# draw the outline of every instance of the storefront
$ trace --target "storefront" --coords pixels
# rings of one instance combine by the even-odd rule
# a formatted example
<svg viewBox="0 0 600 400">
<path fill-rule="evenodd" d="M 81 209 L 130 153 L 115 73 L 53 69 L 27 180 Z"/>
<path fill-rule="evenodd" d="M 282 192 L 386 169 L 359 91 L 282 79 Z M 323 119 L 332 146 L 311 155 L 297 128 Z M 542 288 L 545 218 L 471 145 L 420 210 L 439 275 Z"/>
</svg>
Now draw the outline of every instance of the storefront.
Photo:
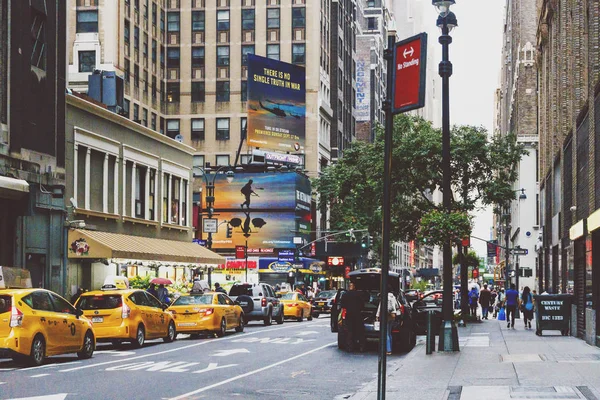
<svg viewBox="0 0 600 400">
<path fill-rule="evenodd" d="M 311 286 L 317 285 L 321 286 L 325 285 L 326 273 L 323 269 L 324 262 L 310 258 L 301 257 L 297 263 L 283 262 L 279 262 L 277 258 L 265 257 L 259 259 L 259 281 L 268 283 L 274 286 L 284 283 L 294 284 L 301 283 Z"/>
</svg>

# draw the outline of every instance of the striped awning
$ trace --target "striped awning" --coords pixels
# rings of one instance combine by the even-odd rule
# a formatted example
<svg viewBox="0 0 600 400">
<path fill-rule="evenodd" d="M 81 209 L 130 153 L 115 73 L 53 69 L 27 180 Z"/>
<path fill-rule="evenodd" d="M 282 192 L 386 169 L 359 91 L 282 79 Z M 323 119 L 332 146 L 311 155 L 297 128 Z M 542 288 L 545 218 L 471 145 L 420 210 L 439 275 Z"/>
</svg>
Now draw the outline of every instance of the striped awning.
<svg viewBox="0 0 600 400">
<path fill-rule="evenodd" d="M 78 229 L 70 229 L 68 236 L 68 258 L 73 259 L 109 259 L 113 258 L 124 259 L 202 264 L 225 264 L 225 258 L 210 250 L 196 243 L 144 237 L 98 231 Z"/>
</svg>

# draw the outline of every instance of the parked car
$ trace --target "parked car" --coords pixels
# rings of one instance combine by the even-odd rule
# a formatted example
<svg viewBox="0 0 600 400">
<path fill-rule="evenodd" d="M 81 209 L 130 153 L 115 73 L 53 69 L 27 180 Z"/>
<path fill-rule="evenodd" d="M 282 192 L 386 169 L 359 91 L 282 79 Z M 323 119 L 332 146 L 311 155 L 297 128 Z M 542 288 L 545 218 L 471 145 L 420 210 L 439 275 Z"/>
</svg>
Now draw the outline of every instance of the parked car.
<svg viewBox="0 0 600 400">
<path fill-rule="evenodd" d="M 318 318 L 320 314 L 331 314 L 332 306 L 336 296 L 337 292 L 336 290 L 326 290 L 320 292 L 314 299 L 312 303 L 313 304 L 312 313 L 312 317 Z"/>
<path fill-rule="evenodd" d="M 130 342 L 137 348 L 142 347 L 147 339 L 163 338 L 164 342 L 171 342 L 176 339 L 177 331 L 171 313 L 166 311 L 167 306 L 161 303 L 157 298 L 141 289 L 112 289 L 92 291 L 83 293 L 77 301 L 76 306 L 87 317 L 93 322 L 98 341 L 109 341 L 118 346 L 124 341 Z"/>
<path fill-rule="evenodd" d="M 213 293 L 193 292 L 188 295 L 182 295 L 170 305 L 167 311 L 171 312 L 176 325 L 177 332 L 182 333 L 188 333 L 195 336 L 201 333 L 213 333 L 220 337 L 224 336 L 228 329 L 235 329 L 236 332 L 243 332 L 244 328 L 244 314 L 242 308 L 226 295 L 222 293 L 212 292 Z"/>
<path fill-rule="evenodd" d="M 413 319 L 415 331 L 418 335 L 423 335 L 427 333 L 427 313 L 431 311 L 434 313 L 433 326 L 435 330 L 434 334 L 437 334 L 442 321 L 442 310 L 443 290 L 437 290 L 435 291 L 431 291 L 427 293 L 419 300 L 413 303 Z"/>
<path fill-rule="evenodd" d="M 0 323 L 0 351 L 0 358 L 12 358 L 19 364 L 38 366 L 42 364 L 46 357 L 61 354 L 76 353 L 81 360 L 91 358 L 95 349 L 96 339 L 94 328 L 90 320 L 66 300 L 57 294 L 47 289 L 0 289 Z"/>
<path fill-rule="evenodd" d="M 356 290 L 363 296 L 364 300 L 362 315 L 364 326 L 365 337 L 368 339 L 379 339 L 380 335 L 380 331 L 375 329 L 375 325 L 376 315 L 380 299 L 380 295 L 381 269 L 371 268 L 353 271 L 349 273 L 349 280 L 354 283 Z M 392 349 L 394 352 L 409 351 L 416 345 L 416 336 L 413 330 L 412 311 L 411 307 L 400 288 L 400 277 L 398 273 L 389 272 L 389 283 L 392 287 L 392 291 L 400 305 L 400 312 L 396 317 L 396 325 L 392 329 Z M 351 339 L 352 333 L 346 323 L 344 304 L 342 299 L 340 312 L 341 318 L 338 318 L 338 347 L 344 350 Z"/>
<path fill-rule="evenodd" d="M 312 321 L 312 308 L 311 304 L 307 298 L 301 293 L 294 292 L 290 292 L 285 294 L 281 296 L 281 302 L 284 308 L 284 318 L 295 318 L 299 323 L 305 318 Z"/>
<path fill-rule="evenodd" d="M 405 295 L 406 299 L 410 302 L 413 302 L 419 300 L 423 297 L 423 293 L 418 289 L 410 289 L 405 291 Z"/>
<path fill-rule="evenodd" d="M 278 324 L 284 323 L 284 312 L 283 305 L 280 300 L 276 296 L 274 289 L 268 284 L 264 283 L 243 283 L 239 284 L 235 284 L 230 288 L 229 297 L 238 303 L 242 309 L 244 314 L 244 323 L 254 320 L 262 320 L 266 326 L 271 325 L 274 318 Z"/>
</svg>

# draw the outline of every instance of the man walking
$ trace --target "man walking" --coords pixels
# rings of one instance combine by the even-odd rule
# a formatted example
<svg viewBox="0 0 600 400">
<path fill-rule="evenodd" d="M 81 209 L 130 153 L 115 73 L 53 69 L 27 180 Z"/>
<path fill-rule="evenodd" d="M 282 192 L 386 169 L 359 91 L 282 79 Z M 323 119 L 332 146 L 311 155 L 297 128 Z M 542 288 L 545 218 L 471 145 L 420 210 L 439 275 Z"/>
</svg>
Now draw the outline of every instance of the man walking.
<svg viewBox="0 0 600 400">
<path fill-rule="evenodd" d="M 519 294 L 517 290 L 515 290 L 515 284 L 511 284 L 509 289 L 506 292 L 505 298 L 506 310 L 507 328 L 511 328 L 515 329 L 514 326 L 516 309 L 518 302 Z"/>
<path fill-rule="evenodd" d="M 359 345 L 359 351 L 364 351 L 366 345 L 366 341 L 364 333 L 364 326 L 361 312 L 363 308 L 364 302 L 361 293 L 355 290 L 355 286 L 354 283 L 350 282 L 349 287 L 349 291 L 344 294 L 341 300 L 341 307 L 346 309 L 346 322 L 349 329 L 349 335 L 347 335 L 347 348 L 352 352 L 357 341 Z"/>
<path fill-rule="evenodd" d="M 488 314 L 490 305 L 491 297 L 491 292 L 487 289 L 489 285 L 485 284 L 484 283 L 484 287 L 480 292 L 479 302 L 482 308 L 482 318 L 484 319 L 488 319 Z"/>
</svg>

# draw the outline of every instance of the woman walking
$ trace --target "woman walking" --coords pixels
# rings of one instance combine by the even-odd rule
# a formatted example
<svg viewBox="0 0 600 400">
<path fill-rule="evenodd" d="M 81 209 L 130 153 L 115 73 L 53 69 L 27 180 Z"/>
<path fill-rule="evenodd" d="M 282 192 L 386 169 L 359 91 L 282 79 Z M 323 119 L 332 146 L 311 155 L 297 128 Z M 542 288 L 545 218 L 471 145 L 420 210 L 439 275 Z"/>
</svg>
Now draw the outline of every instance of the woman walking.
<svg viewBox="0 0 600 400">
<path fill-rule="evenodd" d="M 531 322 L 533 318 L 533 312 L 534 308 L 533 301 L 533 297 L 529 287 L 525 286 L 522 293 L 521 298 L 521 311 L 523 312 L 525 328 L 531 328 Z"/>
</svg>

